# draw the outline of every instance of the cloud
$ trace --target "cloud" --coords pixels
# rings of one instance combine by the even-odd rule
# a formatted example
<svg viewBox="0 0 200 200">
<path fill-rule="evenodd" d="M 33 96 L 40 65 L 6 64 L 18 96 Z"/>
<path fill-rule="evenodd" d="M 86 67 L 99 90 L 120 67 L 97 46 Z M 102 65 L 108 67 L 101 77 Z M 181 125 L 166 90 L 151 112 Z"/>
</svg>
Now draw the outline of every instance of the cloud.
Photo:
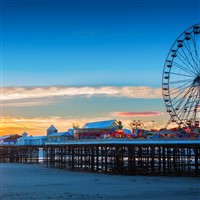
<svg viewBox="0 0 200 200">
<path fill-rule="evenodd" d="M 119 117 L 146 117 L 157 116 L 164 115 L 164 113 L 159 111 L 149 111 L 145 112 L 116 112 L 111 114 Z"/>
<path fill-rule="evenodd" d="M 66 117 L 54 116 L 44 117 L 46 116 L 36 117 L 28 117 L 30 118 L 23 117 L 19 117 L 5 116 L 1 118 L 2 129 L 0 131 L 1 134 L 9 134 L 16 133 L 20 134 L 25 131 L 29 133 L 29 134 L 38 135 L 46 135 L 46 131 L 51 124 L 54 124 L 56 128 L 60 131 L 66 131 L 69 129 L 68 128 L 72 127 L 72 124 L 78 121 L 81 127 L 84 123 L 85 122 L 80 119 L 79 121 L 77 118 Z"/>
<path fill-rule="evenodd" d="M 21 106 L 31 105 L 36 105 L 54 101 L 60 99 L 74 97 L 86 97 L 84 98 L 101 96 L 108 97 L 114 97 L 118 98 L 122 97 L 131 98 L 140 98 L 149 99 L 158 98 L 162 98 L 161 88 L 154 88 L 142 86 L 128 86 L 120 87 L 112 86 L 90 87 L 77 87 L 57 86 L 53 86 L 49 87 L 2 87 L 2 98 L 3 104 L 8 106 L 14 102 L 17 104 L 21 103 Z"/>
<path fill-rule="evenodd" d="M 4 102 L 3 105 L 3 106 L 10 107 L 24 107 L 28 106 L 26 107 L 38 106 L 47 105 L 48 103 L 48 105 L 52 103 L 52 102 L 36 101 L 24 101 L 16 100 L 15 102 L 13 101 Z"/>
<path fill-rule="evenodd" d="M 7 116 L 1 117 L 1 124 L 2 126 L 0 130 L 0 136 L 5 135 L 17 133 L 17 134 L 21 134 L 25 131 L 30 135 L 46 135 L 46 131 L 52 123 L 60 132 L 65 131 L 66 131 L 73 126 L 73 123 L 78 124 L 81 128 L 85 123 L 90 122 L 97 121 L 110 120 L 109 115 L 108 114 L 107 117 L 82 117 L 82 118 L 78 116 L 72 117 L 73 116 L 66 117 L 56 116 L 52 116 L 30 117 L 28 118 L 20 116 L 19 117 L 11 116 Z M 120 119 L 121 116 L 115 116 L 116 120 L 121 120 L 124 126 L 124 128 L 126 128 L 130 129 L 130 123 L 133 119 L 126 118 Z M 166 121 L 161 121 L 159 122 L 155 121 L 154 126 L 158 128 L 162 128 L 166 125 Z M 152 120 L 143 120 L 144 126 L 147 128 L 152 128 Z"/>
<path fill-rule="evenodd" d="M 98 121 L 109 120 L 109 118 L 107 117 L 93 117 L 89 118 L 85 117 L 73 116 L 64 117 L 58 116 L 51 116 L 31 117 L 26 117 L 18 116 L 20 117 L 10 116 L 2 116 L 1 119 L 1 124 L 2 126 L 0 130 L 0 136 L 3 135 L 11 134 L 15 133 L 20 134 L 25 131 L 31 135 L 46 135 L 46 131 L 52 123 L 60 132 L 65 131 L 69 130 L 68 129 L 73 127 L 73 124 L 78 124 L 81 128 L 85 123 L 93 121 Z"/>
</svg>

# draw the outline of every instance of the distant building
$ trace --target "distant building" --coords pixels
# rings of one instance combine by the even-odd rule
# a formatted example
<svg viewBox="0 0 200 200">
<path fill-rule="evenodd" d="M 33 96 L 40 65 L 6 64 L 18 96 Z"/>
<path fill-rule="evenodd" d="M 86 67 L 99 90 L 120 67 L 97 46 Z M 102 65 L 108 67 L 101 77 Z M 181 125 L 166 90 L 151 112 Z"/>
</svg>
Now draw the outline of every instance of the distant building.
<svg viewBox="0 0 200 200">
<path fill-rule="evenodd" d="M 57 133 L 58 131 L 52 124 L 47 130 L 47 136 L 53 133 Z"/>
<path fill-rule="evenodd" d="M 82 128 L 76 129 L 74 131 L 74 137 L 77 139 L 91 139 L 102 138 L 106 135 L 111 133 L 115 131 L 118 127 L 117 121 L 113 119 L 113 120 L 100 121 L 94 122 L 90 122 L 85 124 Z"/>
<path fill-rule="evenodd" d="M 58 132 L 58 131 L 52 124 L 47 130 L 47 142 L 50 143 L 55 143 L 64 142 L 68 140 L 73 140 L 74 138 L 74 129 L 70 129 L 66 132 Z"/>
<path fill-rule="evenodd" d="M 0 145 L 2 145 L 5 139 L 10 137 L 10 135 L 4 135 L 6 136 L 1 136 L 0 139 Z"/>
<path fill-rule="evenodd" d="M 14 135 L 10 135 L 10 136 L 5 138 L 5 139 L 2 140 L 2 144 L 5 145 L 15 145 L 17 142 L 18 138 L 23 137 L 17 134 L 12 134 Z"/>
<path fill-rule="evenodd" d="M 61 142 L 64 142 L 69 140 L 73 140 L 74 138 L 75 137 L 68 132 L 55 132 L 57 133 L 53 133 L 47 136 L 47 142 L 54 143 L 59 142 L 57 143 Z"/>
<path fill-rule="evenodd" d="M 46 143 L 47 136 L 26 136 L 28 135 L 25 131 L 22 135 L 22 137 L 17 140 L 17 145 L 45 145 L 45 141 Z"/>
<path fill-rule="evenodd" d="M 70 128 L 70 130 L 69 128 L 67 132 L 70 133 L 74 138 L 74 131 L 75 129 L 74 128 Z"/>
<path fill-rule="evenodd" d="M 124 137 L 132 138 L 134 136 L 131 130 L 127 129 L 122 129 L 123 133 L 124 133 Z"/>
</svg>

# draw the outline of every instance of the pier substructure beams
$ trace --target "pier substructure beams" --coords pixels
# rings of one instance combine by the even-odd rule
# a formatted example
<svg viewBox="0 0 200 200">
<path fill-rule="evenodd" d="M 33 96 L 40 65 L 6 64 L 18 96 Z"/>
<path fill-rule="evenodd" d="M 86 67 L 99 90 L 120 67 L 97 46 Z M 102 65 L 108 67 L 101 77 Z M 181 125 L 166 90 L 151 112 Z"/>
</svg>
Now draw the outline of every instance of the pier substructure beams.
<svg viewBox="0 0 200 200">
<path fill-rule="evenodd" d="M 0 162 L 15 163 L 22 163 L 29 164 L 38 163 L 46 165 L 48 167 L 54 167 L 76 171 L 99 172 L 113 174 L 137 175 L 182 176 L 200 176 L 200 144 L 194 144 L 136 144 L 138 143 L 130 144 L 104 144 L 100 143 L 92 144 L 84 144 L 78 143 L 80 144 L 47 145 L 39 146 L 0 146 Z M 39 155 L 42 149 L 42 159 Z"/>
<path fill-rule="evenodd" d="M 58 167 L 63 169 L 67 169 L 77 171 L 100 172 L 114 174 L 139 175 L 161 175 L 168 176 L 166 175 L 191 176 L 200 176 L 200 145 L 196 144 L 195 145 L 181 144 L 172 145 L 168 144 L 162 144 L 157 145 L 153 144 L 91 144 L 80 144 L 74 145 L 50 145 L 45 147 L 44 150 L 46 153 L 45 163 L 47 167 Z"/>
<path fill-rule="evenodd" d="M 22 163 L 29 164 L 39 163 L 39 148 L 36 146 L 0 146 L 0 163 Z"/>
</svg>

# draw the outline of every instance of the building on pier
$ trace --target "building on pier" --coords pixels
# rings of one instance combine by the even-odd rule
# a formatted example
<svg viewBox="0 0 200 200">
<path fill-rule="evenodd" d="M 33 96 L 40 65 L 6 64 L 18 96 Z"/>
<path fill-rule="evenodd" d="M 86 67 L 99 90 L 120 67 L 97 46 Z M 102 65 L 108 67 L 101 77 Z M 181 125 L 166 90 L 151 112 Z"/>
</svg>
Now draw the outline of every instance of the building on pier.
<svg viewBox="0 0 200 200">
<path fill-rule="evenodd" d="M 20 137 L 17 141 L 17 145 L 45 145 L 47 138 L 47 136 L 28 136 L 28 135 L 25 131 L 22 135 L 22 137 Z"/>
<path fill-rule="evenodd" d="M 57 133 L 59 131 L 53 126 L 55 125 L 51 125 L 47 130 L 47 136 L 48 136 L 53 133 Z"/>
<path fill-rule="evenodd" d="M 5 136 L 1 136 L 0 139 L 0 145 L 2 145 L 3 144 L 5 139 L 10 137 L 10 135 L 3 135 Z"/>
<path fill-rule="evenodd" d="M 56 143 L 68 141 L 69 140 L 73 140 L 74 138 L 74 129 L 69 129 L 68 131 L 64 132 L 58 132 L 58 130 L 53 126 L 55 125 L 51 125 L 47 130 L 47 141 L 48 143 L 52 143 L 53 141 L 53 143 L 58 142 Z"/>
<path fill-rule="evenodd" d="M 76 129 L 74 131 L 74 137 L 77 139 L 94 139 L 103 138 L 107 136 L 108 136 L 113 133 L 118 129 L 118 125 L 116 120 L 114 119 L 112 120 L 100 121 L 94 122 L 90 122 L 85 124 L 82 128 Z"/>
<path fill-rule="evenodd" d="M 12 134 L 14 135 L 10 135 L 9 137 L 4 138 L 1 142 L 2 145 L 15 145 L 16 144 L 18 139 L 21 137 L 23 137 L 17 134 Z"/>
<path fill-rule="evenodd" d="M 70 140 L 73 140 L 74 138 L 74 136 L 69 132 L 54 132 L 56 133 L 51 133 L 51 134 L 47 136 L 47 142 L 49 143 L 54 142 L 52 143 L 58 142 L 56 143 L 63 142 Z"/>
</svg>

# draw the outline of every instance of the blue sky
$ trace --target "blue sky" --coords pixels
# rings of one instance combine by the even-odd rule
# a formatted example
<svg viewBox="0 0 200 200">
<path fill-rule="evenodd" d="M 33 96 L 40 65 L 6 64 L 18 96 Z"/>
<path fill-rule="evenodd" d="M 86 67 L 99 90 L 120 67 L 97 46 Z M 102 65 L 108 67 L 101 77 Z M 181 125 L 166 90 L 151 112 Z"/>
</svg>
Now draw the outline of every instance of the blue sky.
<svg viewBox="0 0 200 200">
<path fill-rule="evenodd" d="M 175 40 L 184 30 L 200 21 L 200 1 L 186 0 L 165 1 L 153 0 L 139 1 L 123 0 L 93 0 L 68 0 L 49 1 L 27 0 L 2 0 L 2 16 L 1 20 L 2 26 L 2 86 L 16 96 L 13 87 L 25 89 L 29 87 L 33 88 L 50 86 L 63 87 L 81 87 L 85 86 L 96 87 L 108 86 L 119 87 L 131 86 L 136 87 L 141 86 L 155 88 L 160 88 L 163 68 L 168 51 Z M 3 115 L 9 117 L 33 118 L 55 116 L 63 117 L 76 116 L 78 120 L 88 116 L 87 120 L 110 118 L 109 113 L 121 111 L 132 112 L 158 111 L 165 112 L 165 108 L 162 97 L 148 98 L 138 98 L 125 96 L 121 97 L 110 97 L 103 95 L 86 97 L 74 96 L 67 99 L 59 96 L 52 98 L 50 93 L 49 98 L 38 96 L 34 97 L 35 105 L 27 105 L 31 98 L 17 98 L 18 106 L 11 105 L 14 101 L 13 99 L 5 105 Z M 163 114 L 163 124 L 168 115 Z M 146 121 L 152 120 L 145 117 Z"/>
</svg>

